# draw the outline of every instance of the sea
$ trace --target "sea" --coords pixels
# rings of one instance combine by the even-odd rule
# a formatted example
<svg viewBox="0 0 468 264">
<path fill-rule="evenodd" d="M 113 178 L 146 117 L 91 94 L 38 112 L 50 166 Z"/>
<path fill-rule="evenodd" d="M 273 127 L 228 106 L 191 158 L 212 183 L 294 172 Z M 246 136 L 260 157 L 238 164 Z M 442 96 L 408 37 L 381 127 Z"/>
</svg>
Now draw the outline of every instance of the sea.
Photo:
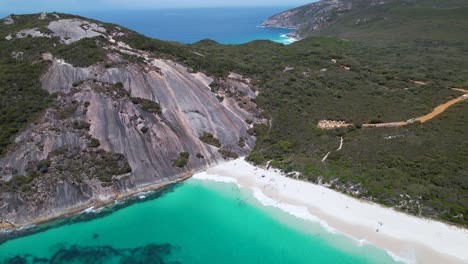
<svg viewBox="0 0 468 264">
<path fill-rule="evenodd" d="M 191 179 L 185 182 L 150 193 L 139 194 L 133 198 L 104 209 L 89 209 L 75 216 L 27 228 L 18 233 L 0 233 L 0 263 L 197 263 L 210 264 L 218 263 L 231 264 L 266 263 L 273 264 L 318 263 L 348 264 L 367 263 L 400 263 L 387 252 L 362 241 L 358 241 L 324 227 L 319 223 L 302 220 L 276 208 L 264 206 L 254 198 L 252 193 L 233 184 Z M 291 30 L 264 28 L 259 26 L 264 19 L 287 8 L 208 8 L 204 9 L 173 9 L 134 11 L 76 12 L 80 15 L 121 25 L 154 38 L 185 43 L 192 43 L 205 39 L 211 39 L 224 44 L 240 44 L 255 40 L 262 39 L 288 44 L 292 42 L 286 35 Z"/>
<path fill-rule="evenodd" d="M 78 10 L 60 10 L 57 12 L 66 13 L 71 13 L 77 15 L 123 26 L 150 37 L 170 41 L 174 41 L 189 44 L 206 39 L 211 39 L 223 44 L 243 44 L 255 40 L 269 40 L 285 44 L 290 44 L 296 40 L 287 36 L 293 30 L 289 29 L 267 28 L 260 26 L 264 20 L 273 15 L 285 10 L 292 8 L 294 6 L 284 6 L 282 7 L 256 7 L 208 8 L 184 8 L 137 10 L 105 10 L 101 11 L 97 10 L 88 11 Z M 5 10 L 0 7 L 0 17 L 6 17 L 15 10 Z M 27 13 L 37 13 L 48 9 L 32 10 Z M 49 13 L 56 10 L 50 9 Z"/>
<path fill-rule="evenodd" d="M 265 207 L 258 202 L 250 191 L 239 188 L 236 184 L 192 179 L 185 182 L 151 193 L 140 194 L 125 202 L 106 209 L 98 210 L 88 210 L 77 216 L 44 226 L 32 227 L 19 237 L 14 237 L 0 245 L 0 263 L 175 263 L 197 263 L 252 264 L 267 263 L 271 264 L 316 263 L 350 264 L 365 263 L 398 263 L 388 253 L 369 244 L 360 242 L 336 232 L 330 232 L 318 223 L 305 221 L 272 207 Z"/>
</svg>

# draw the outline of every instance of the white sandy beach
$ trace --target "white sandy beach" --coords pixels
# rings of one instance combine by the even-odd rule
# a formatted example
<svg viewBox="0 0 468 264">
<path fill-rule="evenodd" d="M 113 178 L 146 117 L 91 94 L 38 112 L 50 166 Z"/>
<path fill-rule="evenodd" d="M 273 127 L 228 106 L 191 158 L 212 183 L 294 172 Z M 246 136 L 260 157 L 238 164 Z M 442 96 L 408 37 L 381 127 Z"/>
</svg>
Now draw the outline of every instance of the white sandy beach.
<svg viewBox="0 0 468 264">
<path fill-rule="evenodd" d="M 267 170 L 255 167 L 251 165 L 241 158 L 209 169 L 205 172 L 196 174 L 193 178 L 208 180 L 236 183 L 241 187 L 251 189 L 254 195 L 263 205 L 277 207 L 300 218 L 316 221 L 320 221 L 323 226 L 343 233 L 361 241 L 366 241 L 376 246 L 384 249 L 409 263 L 468 263 L 468 230 L 452 226 L 436 221 L 424 219 L 398 212 L 382 206 L 353 198 L 322 186 L 288 178 L 275 170 Z"/>
</svg>

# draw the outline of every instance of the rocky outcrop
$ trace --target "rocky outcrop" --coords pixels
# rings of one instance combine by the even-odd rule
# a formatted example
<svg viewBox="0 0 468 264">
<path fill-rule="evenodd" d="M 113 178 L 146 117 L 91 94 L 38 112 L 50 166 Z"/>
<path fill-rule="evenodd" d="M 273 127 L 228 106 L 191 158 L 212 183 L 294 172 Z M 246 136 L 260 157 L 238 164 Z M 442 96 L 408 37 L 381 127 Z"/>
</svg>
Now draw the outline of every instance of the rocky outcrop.
<svg viewBox="0 0 468 264">
<path fill-rule="evenodd" d="M 254 103 L 255 93 L 250 81 L 235 73 L 224 79 L 214 79 L 202 73 L 197 73 L 174 61 L 154 57 L 152 54 L 130 48 L 125 43 L 113 41 L 112 36 L 105 35 L 106 30 L 96 24 L 77 19 L 64 19 L 50 22 L 48 27 L 54 36 L 59 36 L 65 44 L 84 38 L 102 36 L 108 39 L 108 66 L 100 63 L 84 68 L 76 67 L 48 53 L 43 54 L 42 58 L 51 62 L 41 81 L 43 88 L 58 98 L 39 120 L 17 136 L 16 143 L 0 161 L 0 220 L 20 224 L 39 218 L 57 214 L 95 202 L 110 200 L 136 190 L 181 179 L 194 172 L 236 155 L 246 155 L 254 146 L 256 139 L 247 132 L 258 121 L 259 112 Z M 210 133 L 219 140 L 219 147 L 205 143 L 199 138 L 206 133 Z M 128 60 L 128 56 L 139 57 L 141 60 Z M 181 156 L 185 157 L 184 162 L 175 163 Z M 88 29 L 82 29 L 84 23 Z M 213 83 L 218 84 L 214 90 Z"/>
<path fill-rule="evenodd" d="M 10 16 L 3 19 L 3 24 L 8 25 L 14 24 L 14 21 Z"/>
<path fill-rule="evenodd" d="M 267 19 L 261 26 L 268 27 L 288 28 L 297 30 L 305 26 L 307 26 L 315 32 L 325 26 L 339 15 L 340 12 L 345 12 L 349 10 L 353 7 L 353 0 L 322 0 L 317 2 L 286 11 L 275 15 Z"/>
<path fill-rule="evenodd" d="M 362 17 L 357 19 L 355 23 L 359 24 L 361 20 L 366 20 L 367 18 L 365 10 L 383 5 L 390 4 L 397 1 L 403 2 L 406 0 L 320 0 L 320 1 L 282 12 L 267 19 L 262 25 L 265 27 L 288 28 L 296 30 L 289 35 L 298 38 L 302 38 L 320 33 L 321 31 L 330 27 L 337 23 L 343 23 L 343 21 L 339 22 L 341 17 L 354 15 L 363 13 Z M 406 1 L 408 3 L 413 4 L 418 1 Z"/>
<path fill-rule="evenodd" d="M 69 44 L 77 41 L 84 38 L 91 38 L 99 36 L 103 36 L 106 32 L 105 28 L 99 25 L 80 19 L 74 18 L 72 19 L 64 19 L 53 21 L 47 26 L 47 29 L 51 31 L 52 35 L 61 38 L 62 43 Z"/>
</svg>

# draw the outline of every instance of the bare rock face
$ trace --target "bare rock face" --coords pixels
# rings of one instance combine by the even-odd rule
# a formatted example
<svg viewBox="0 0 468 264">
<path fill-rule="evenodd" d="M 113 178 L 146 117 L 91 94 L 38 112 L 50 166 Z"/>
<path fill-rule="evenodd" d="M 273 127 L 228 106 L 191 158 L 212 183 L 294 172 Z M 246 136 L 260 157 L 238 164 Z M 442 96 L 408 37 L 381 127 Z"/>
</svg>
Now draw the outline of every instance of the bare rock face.
<svg viewBox="0 0 468 264">
<path fill-rule="evenodd" d="M 16 34 L 16 38 L 24 38 L 29 36 L 32 37 L 50 37 L 50 36 L 46 34 L 41 32 L 36 28 L 32 29 L 30 29 L 22 30 L 17 33 Z"/>
<path fill-rule="evenodd" d="M 39 16 L 40 21 L 41 20 L 45 20 L 46 19 L 48 14 L 46 12 L 42 12 Z"/>
<path fill-rule="evenodd" d="M 216 80 L 217 86 L 213 88 L 214 80 L 202 73 L 193 73 L 185 67 L 173 61 L 154 58 L 149 54 L 133 50 L 128 52 L 145 58 L 144 62 L 127 62 L 119 53 L 109 53 L 109 58 L 119 63 L 119 67 L 107 68 L 102 65 L 96 65 L 86 68 L 75 67 L 46 53 L 42 56 L 52 63 L 42 78 L 42 87 L 50 92 L 58 94 L 57 100 L 36 123 L 16 137 L 16 144 L 0 162 L 0 214 L 2 219 L 15 223 L 23 223 L 39 217 L 49 216 L 96 201 L 107 200 L 152 185 L 176 180 L 233 156 L 246 154 L 254 147 L 255 138 L 248 133 L 252 123 L 259 122 L 259 112 L 252 100 L 256 95 L 248 80 L 239 75 L 233 74 L 224 80 Z M 60 20 L 58 24 L 49 23 L 50 30 L 61 36 L 73 36 L 67 41 L 102 34 L 97 32 L 84 34 L 69 30 L 80 23 L 75 20 Z M 200 139 L 207 132 L 220 141 L 220 146 L 213 146 Z M 182 156 L 187 157 L 183 162 L 179 162 Z"/>
<path fill-rule="evenodd" d="M 289 34 L 289 36 L 300 39 L 308 36 L 315 35 L 339 22 L 339 18 L 360 12 L 366 9 L 396 1 L 397 0 L 320 0 L 320 1 L 282 12 L 267 19 L 262 25 L 263 27 L 284 28 L 294 29 L 295 31 Z M 362 21 L 358 19 L 357 24 L 361 23 Z M 367 18 L 363 18 L 365 23 Z"/>
<path fill-rule="evenodd" d="M 262 25 L 266 27 L 276 27 L 283 28 L 298 29 L 305 25 L 311 25 L 313 30 L 317 30 L 333 19 L 337 12 L 341 12 L 349 10 L 353 7 L 353 0 L 322 0 L 317 2 L 283 12 L 273 16 L 266 20 Z"/>
<path fill-rule="evenodd" d="M 99 36 L 103 36 L 106 32 L 106 29 L 94 23 L 89 22 L 81 19 L 73 18 L 75 19 L 62 19 L 53 21 L 46 27 L 51 31 L 53 36 L 56 36 L 61 38 L 62 43 L 69 44 L 77 41 L 84 38 L 91 38 Z"/>
<path fill-rule="evenodd" d="M 14 24 L 14 20 L 10 17 L 7 17 L 3 19 L 3 24 L 8 25 Z"/>
</svg>

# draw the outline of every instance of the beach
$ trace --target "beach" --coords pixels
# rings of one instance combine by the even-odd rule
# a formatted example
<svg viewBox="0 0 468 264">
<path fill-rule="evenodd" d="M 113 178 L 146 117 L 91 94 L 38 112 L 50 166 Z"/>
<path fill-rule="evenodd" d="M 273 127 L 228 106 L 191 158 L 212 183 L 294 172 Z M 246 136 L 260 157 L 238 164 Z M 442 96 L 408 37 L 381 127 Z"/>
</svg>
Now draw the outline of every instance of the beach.
<svg viewBox="0 0 468 264">
<path fill-rule="evenodd" d="M 377 204 L 353 198 L 323 186 L 288 178 L 277 170 L 272 169 L 268 170 L 256 167 L 241 158 L 211 168 L 206 171 L 193 175 L 195 179 L 234 183 L 240 187 L 251 190 L 256 198 L 265 206 L 276 207 L 299 218 L 319 223 L 331 232 L 340 232 L 353 238 L 358 243 L 369 243 L 385 250 L 395 258 L 402 260 L 407 263 L 468 263 L 468 252 L 466 248 L 468 241 L 468 230 L 433 220 L 421 218 L 395 211 Z"/>
</svg>

